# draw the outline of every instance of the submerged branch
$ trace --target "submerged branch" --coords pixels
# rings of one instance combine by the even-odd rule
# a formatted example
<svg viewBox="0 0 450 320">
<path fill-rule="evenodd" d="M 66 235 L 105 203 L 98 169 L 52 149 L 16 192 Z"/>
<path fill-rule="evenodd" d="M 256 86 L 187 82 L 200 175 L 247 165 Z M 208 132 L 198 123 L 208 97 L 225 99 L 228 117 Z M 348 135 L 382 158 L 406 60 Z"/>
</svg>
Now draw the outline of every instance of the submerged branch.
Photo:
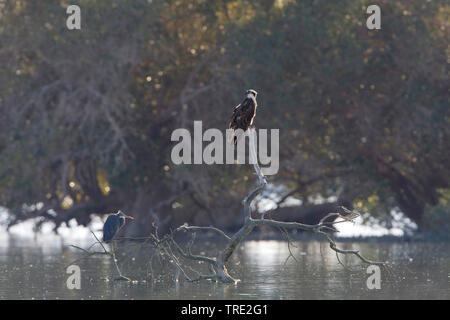
<svg viewBox="0 0 450 320">
<path fill-rule="evenodd" d="M 114 242 L 131 240 L 149 242 L 155 251 L 160 253 L 159 257 L 176 267 L 176 282 L 180 273 L 190 282 L 205 280 L 214 280 L 226 283 L 234 283 L 240 280 L 233 278 L 228 272 L 226 265 L 230 258 L 238 247 L 254 229 L 255 227 L 268 226 L 276 228 L 283 232 L 287 238 L 290 255 L 295 258 L 291 250 L 291 240 L 286 230 L 303 230 L 324 235 L 329 243 L 330 248 L 338 254 L 349 255 L 355 255 L 364 263 L 384 266 L 385 263 L 370 260 L 361 255 L 358 250 L 345 250 L 338 248 L 335 242 L 325 230 L 337 231 L 334 226 L 339 223 L 352 221 L 360 215 L 358 213 L 345 209 L 347 215 L 343 216 L 338 213 L 329 213 L 316 224 L 310 225 L 297 222 L 285 222 L 265 218 L 263 214 L 258 220 L 251 217 L 251 205 L 253 201 L 266 187 L 267 181 L 260 168 L 257 159 L 254 135 L 255 131 L 251 127 L 250 132 L 250 154 L 257 178 L 258 184 L 243 200 L 243 215 L 244 221 L 242 227 L 231 237 L 221 230 L 211 226 L 190 226 L 185 224 L 165 235 L 160 239 L 156 232 L 147 237 L 131 238 L 116 238 Z M 210 231 L 215 233 L 226 240 L 225 247 L 214 257 L 193 254 L 192 249 L 195 243 L 196 233 L 200 231 Z M 111 253 L 109 253 L 93 232 L 98 243 L 102 245 L 104 252 L 89 252 L 91 247 L 87 250 L 74 246 L 73 247 L 85 251 L 85 258 L 94 254 L 111 254 L 120 279 L 130 280 L 122 275 L 116 261 L 113 244 Z M 203 274 L 187 266 L 182 265 L 181 259 L 207 264 L 209 270 L 209 274 Z M 175 239 L 175 235 L 180 232 L 192 232 L 191 239 L 184 250 Z M 196 273 L 196 277 L 190 277 L 185 267 Z M 339 217 L 343 220 L 326 221 L 329 217 Z M 150 260 L 150 269 L 153 270 L 152 265 L 154 254 L 152 254 Z"/>
</svg>

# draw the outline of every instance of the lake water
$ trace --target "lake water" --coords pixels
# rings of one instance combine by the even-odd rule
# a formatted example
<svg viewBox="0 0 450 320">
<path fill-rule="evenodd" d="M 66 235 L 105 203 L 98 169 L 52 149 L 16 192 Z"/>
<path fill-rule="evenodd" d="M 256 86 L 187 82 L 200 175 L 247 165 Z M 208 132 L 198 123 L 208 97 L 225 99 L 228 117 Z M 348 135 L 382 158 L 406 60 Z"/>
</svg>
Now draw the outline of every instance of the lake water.
<svg viewBox="0 0 450 320">
<path fill-rule="evenodd" d="M 97 255 L 75 262 L 81 269 L 81 289 L 68 289 L 66 267 L 84 255 L 81 251 L 68 246 L 67 242 L 51 239 L 34 240 L 30 239 L 10 238 L 0 244 L 0 299 L 450 299 L 450 243 L 408 243 L 376 242 L 340 243 L 340 248 L 361 250 L 362 254 L 371 259 L 390 262 L 389 270 L 381 270 L 381 289 L 368 290 L 366 267 L 354 257 L 340 257 L 346 268 L 339 264 L 334 253 L 325 242 L 312 241 L 296 242 L 292 251 L 297 261 L 292 258 L 285 260 L 290 255 L 285 241 L 248 241 L 242 244 L 229 263 L 230 274 L 242 281 L 231 285 L 206 281 L 195 283 L 173 280 L 174 268 L 154 266 L 154 278 L 149 277 L 149 251 L 137 243 L 118 249 L 118 258 L 123 274 L 137 281 L 129 282 L 110 281 L 114 275 L 114 265 L 108 256 Z M 207 243 L 197 246 L 194 253 L 215 251 L 216 244 Z M 77 244 L 87 248 L 92 241 L 88 240 Z"/>
</svg>

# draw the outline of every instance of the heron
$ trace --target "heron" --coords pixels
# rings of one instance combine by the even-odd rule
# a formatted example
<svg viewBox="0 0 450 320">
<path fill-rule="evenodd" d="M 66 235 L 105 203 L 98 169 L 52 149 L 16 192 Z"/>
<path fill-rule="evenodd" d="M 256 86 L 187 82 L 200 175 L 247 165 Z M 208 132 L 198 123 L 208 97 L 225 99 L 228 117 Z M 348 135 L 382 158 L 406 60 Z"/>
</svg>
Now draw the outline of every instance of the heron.
<svg viewBox="0 0 450 320">
<path fill-rule="evenodd" d="M 125 223 L 126 219 L 130 219 L 133 220 L 134 218 L 130 216 L 125 215 L 120 209 L 116 214 L 113 214 L 109 215 L 104 224 L 103 229 L 103 240 L 106 244 L 112 241 L 114 237 L 120 229 Z"/>
</svg>

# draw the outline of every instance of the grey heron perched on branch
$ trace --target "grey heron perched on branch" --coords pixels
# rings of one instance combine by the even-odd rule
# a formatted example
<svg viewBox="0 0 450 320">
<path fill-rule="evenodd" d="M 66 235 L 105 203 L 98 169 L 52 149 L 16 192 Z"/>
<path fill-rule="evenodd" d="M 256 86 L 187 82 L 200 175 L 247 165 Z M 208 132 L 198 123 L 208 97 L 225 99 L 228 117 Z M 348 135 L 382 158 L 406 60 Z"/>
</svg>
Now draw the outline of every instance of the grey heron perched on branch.
<svg viewBox="0 0 450 320">
<path fill-rule="evenodd" d="M 106 244 L 107 243 L 111 242 L 116 234 L 125 223 L 126 219 L 134 219 L 133 217 L 125 215 L 120 209 L 116 214 L 113 214 L 109 215 L 104 224 L 103 229 L 103 240 Z"/>
</svg>

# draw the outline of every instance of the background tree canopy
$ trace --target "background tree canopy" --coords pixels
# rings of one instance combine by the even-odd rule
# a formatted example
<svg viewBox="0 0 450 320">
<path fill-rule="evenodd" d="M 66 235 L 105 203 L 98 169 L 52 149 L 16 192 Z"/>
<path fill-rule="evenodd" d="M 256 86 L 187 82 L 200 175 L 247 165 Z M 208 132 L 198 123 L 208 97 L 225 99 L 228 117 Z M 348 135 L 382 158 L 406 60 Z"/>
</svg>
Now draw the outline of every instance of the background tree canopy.
<svg viewBox="0 0 450 320">
<path fill-rule="evenodd" d="M 287 188 L 286 193 L 302 200 L 302 208 L 312 208 L 316 197 L 337 196 L 337 201 L 388 221 L 391 209 L 399 209 L 424 229 L 437 225 L 449 228 L 450 202 L 449 86 L 450 41 L 449 25 L 450 5 L 442 1 L 403 0 L 377 2 L 382 10 L 382 30 L 366 30 L 368 1 L 208 0 L 173 1 L 169 0 L 78 0 L 82 18 L 81 30 L 68 30 L 66 25 L 68 1 L 1 0 L 0 15 L 0 205 L 9 209 L 8 226 L 39 216 L 39 222 L 52 221 L 58 226 L 74 218 L 85 226 L 93 213 L 104 213 L 120 209 L 138 218 L 128 231 L 136 234 L 148 232 L 154 224 L 169 227 L 186 222 L 232 228 L 239 223 L 240 200 L 254 180 L 251 166 L 176 166 L 170 160 L 170 132 L 179 127 L 191 128 L 194 120 L 203 120 L 203 128 L 226 128 L 233 107 L 240 102 L 247 88 L 258 90 L 259 107 L 256 128 L 280 128 L 280 171 L 269 182 Z"/>
</svg>

